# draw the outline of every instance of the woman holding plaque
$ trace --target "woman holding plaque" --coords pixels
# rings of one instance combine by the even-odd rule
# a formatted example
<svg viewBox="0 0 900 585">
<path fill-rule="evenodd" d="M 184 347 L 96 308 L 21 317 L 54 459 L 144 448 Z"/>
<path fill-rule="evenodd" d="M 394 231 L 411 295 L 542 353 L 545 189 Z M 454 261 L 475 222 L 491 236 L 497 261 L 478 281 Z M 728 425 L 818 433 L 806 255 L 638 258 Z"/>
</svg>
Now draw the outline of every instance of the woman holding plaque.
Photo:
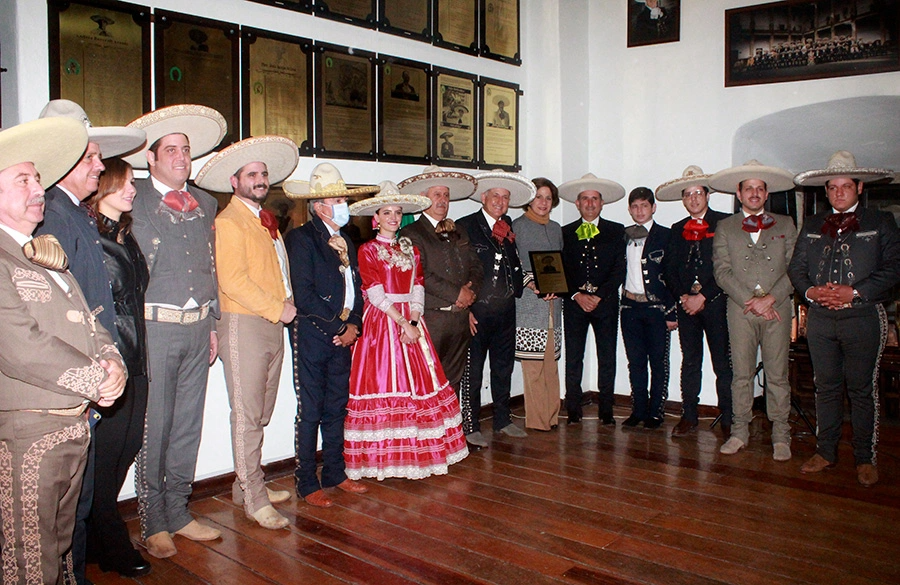
<svg viewBox="0 0 900 585">
<path fill-rule="evenodd" d="M 535 198 L 524 207 L 525 213 L 512 222 L 512 228 L 517 237 L 515 241 L 525 274 L 526 289 L 521 298 L 516 299 L 516 358 L 521 361 L 523 376 L 526 417 L 525 428 L 547 431 L 557 427 L 560 405 L 560 389 L 557 361 L 561 355 L 562 335 L 561 301 L 553 294 L 543 294 L 536 285 L 535 271 L 542 268 L 531 265 L 530 251 L 562 251 L 563 239 L 560 224 L 550 219 L 550 211 L 560 203 L 557 187 L 548 179 L 538 178 L 532 180 L 537 189 Z"/>
<path fill-rule="evenodd" d="M 417 195 L 401 195 L 393 183 L 384 182 L 379 196 L 358 202 L 349 207 L 352 215 L 373 216 L 378 232 L 375 239 L 362 245 L 358 253 L 361 288 L 364 301 L 362 334 L 353 347 L 349 400 L 345 422 L 344 458 L 349 479 L 399 477 L 416 479 L 448 473 L 448 466 L 463 459 L 468 453 L 461 427 L 461 415 L 457 399 L 445 376 L 424 323 L 419 320 L 424 307 L 423 275 L 418 252 L 407 237 L 396 238 L 404 213 L 418 213 L 431 205 L 431 199 Z"/>
</svg>

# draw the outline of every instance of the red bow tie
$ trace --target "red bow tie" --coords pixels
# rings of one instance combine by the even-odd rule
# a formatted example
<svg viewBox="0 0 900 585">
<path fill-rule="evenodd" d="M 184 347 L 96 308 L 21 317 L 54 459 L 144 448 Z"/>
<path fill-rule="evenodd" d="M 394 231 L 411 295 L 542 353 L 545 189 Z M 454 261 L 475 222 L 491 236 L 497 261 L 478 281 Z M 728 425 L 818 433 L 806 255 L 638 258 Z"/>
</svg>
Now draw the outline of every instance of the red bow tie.
<svg viewBox="0 0 900 585">
<path fill-rule="evenodd" d="M 492 232 L 492 236 L 498 243 L 502 244 L 505 240 L 512 244 L 515 240 L 515 235 L 512 231 L 510 225 L 500 218 L 495 223 Z"/>
<path fill-rule="evenodd" d="M 176 211 L 184 213 L 192 211 L 198 207 L 198 203 L 189 192 L 185 191 L 173 190 L 165 194 L 162 200 L 167 206 Z"/>
<path fill-rule="evenodd" d="M 704 239 L 713 237 L 714 233 L 708 233 L 709 225 L 703 218 L 699 219 L 690 219 L 685 225 L 683 232 L 683 238 L 687 241 L 700 241 Z"/>
<path fill-rule="evenodd" d="M 261 207 L 259 216 L 262 226 L 266 228 L 274 241 L 278 236 L 278 221 L 274 213 Z"/>
<path fill-rule="evenodd" d="M 859 221 L 855 212 L 847 213 L 833 213 L 826 217 L 823 225 L 821 229 L 821 234 L 826 234 L 833 238 L 837 237 L 838 231 L 845 232 L 854 232 L 860 229 Z"/>
<path fill-rule="evenodd" d="M 773 217 L 764 213 L 759 215 L 752 215 L 745 218 L 742 223 L 742 230 L 748 233 L 756 233 L 762 230 L 768 229 L 774 225 L 775 221 Z"/>
</svg>

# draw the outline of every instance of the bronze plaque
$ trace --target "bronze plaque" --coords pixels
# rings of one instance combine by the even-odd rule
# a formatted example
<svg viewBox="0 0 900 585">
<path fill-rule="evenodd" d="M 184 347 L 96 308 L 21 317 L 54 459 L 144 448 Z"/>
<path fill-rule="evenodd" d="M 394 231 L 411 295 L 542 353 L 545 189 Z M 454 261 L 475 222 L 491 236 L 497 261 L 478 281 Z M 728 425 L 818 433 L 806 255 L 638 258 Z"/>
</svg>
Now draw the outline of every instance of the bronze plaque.
<svg viewBox="0 0 900 585">
<path fill-rule="evenodd" d="M 519 54 L 519 0 L 485 0 L 482 25 L 482 54 L 485 56 L 511 62 L 520 63 Z"/>
<path fill-rule="evenodd" d="M 374 9 L 374 0 L 316 0 L 316 8 L 318 12 L 330 17 L 347 17 L 352 21 L 357 21 L 363 23 L 374 23 L 375 18 Z"/>
<path fill-rule="evenodd" d="M 371 54 L 355 51 L 352 55 L 337 49 L 323 49 L 318 55 L 317 113 L 319 137 L 317 146 L 323 154 L 368 158 L 375 158 L 374 58 Z"/>
<path fill-rule="evenodd" d="M 541 295 L 553 294 L 560 295 L 567 294 L 569 290 L 563 267 L 562 251 L 531 251 L 529 253 L 533 275 L 535 280 L 535 285 Z"/>
<path fill-rule="evenodd" d="M 518 111 L 517 88 L 484 81 L 482 87 L 481 113 L 482 159 L 485 167 L 490 168 L 502 167 L 507 169 L 516 167 L 517 163 Z"/>
<path fill-rule="evenodd" d="M 383 23 L 387 29 L 394 29 L 416 35 L 430 36 L 429 19 L 429 9 L 431 0 L 382 0 Z"/>
<path fill-rule="evenodd" d="M 459 48 L 465 50 L 471 49 L 476 46 L 477 36 L 477 0 L 436 0 L 437 4 L 436 36 L 438 40 L 436 44 Z"/>
<path fill-rule="evenodd" d="M 435 132 L 436 143 L 435 154 L 438 159 L 458 166 L 462 163 L 474 163 L 476 159 L 475 124 L 475 76 L 470 77 L 442 72 L 436 75 L 436 85 L 435 98 L 437 102 L 436 106 L 438 113 L 435 117 L 437 124 Z"/>
<path fill-rule="evenodd" d="M 381 84 L 381 159 L 395 159 L 414 158 L 418 162 L 425 162 L 429 152 L 429 134 L 428 65 L 389 59 L 380 66 Z"/>
</svg>

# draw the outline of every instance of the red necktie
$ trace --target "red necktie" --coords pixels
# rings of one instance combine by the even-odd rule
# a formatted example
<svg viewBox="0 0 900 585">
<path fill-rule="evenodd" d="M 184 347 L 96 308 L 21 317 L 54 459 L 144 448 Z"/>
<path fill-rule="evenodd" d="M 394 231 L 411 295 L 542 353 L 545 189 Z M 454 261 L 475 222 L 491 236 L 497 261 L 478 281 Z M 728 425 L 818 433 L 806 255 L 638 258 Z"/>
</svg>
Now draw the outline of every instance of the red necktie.
<svg viewBox="0 0 900 585">
<path fill-rule="evenodd" d="M 262 226 L 268 230 L 273 240 L 277 239 L 278 235 L 278 221 L 274 213 L 261 207 L 259 216 Z"/>
<path fill-rule="evenodd" d="M 821 234 L 826 234 L 833 238 L 837 237 L 838 231 L 845 232 L 853 232 L 859 230 L 859 222 L 855 211 L 848 213 L 833 213 L 826 217 L 823 225 L 821 229 Z"/>
<path fill-rule="evenodd" d="M 502 244 L 505 240 L 511 243 L 515 241 L 515 235 L 511 230 L 510 225 L 500 218 L 495 223 L 492 232 L 492 236 L 498 243 Z"/>
<path fill-rule="evenodd" d="M 703 219 L 690 219 L 685 225 L 683 232 L 683 238 L 687 241 L 700 241 L 714 235 L 708 233 L 709 224 Z"/>
<path fill-rule="evenodd" d="M 184 213 L 192 211 L 198 207 L 198 202 L 194 199 L 190 193 L 186 191 L 172 190 L 167 193 L 163 198 L 163 202 L 173 210 Z"/>
</svg>

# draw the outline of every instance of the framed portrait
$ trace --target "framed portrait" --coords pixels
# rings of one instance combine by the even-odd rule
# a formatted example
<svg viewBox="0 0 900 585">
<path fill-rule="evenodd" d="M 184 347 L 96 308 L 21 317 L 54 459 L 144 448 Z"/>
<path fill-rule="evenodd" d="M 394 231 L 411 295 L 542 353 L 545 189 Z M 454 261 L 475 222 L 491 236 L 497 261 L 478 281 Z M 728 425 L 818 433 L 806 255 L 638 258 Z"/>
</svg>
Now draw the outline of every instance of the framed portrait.
<svg viewBox="0 0 900 585">
<path fill-rule="evenodd" d="M 844 0 L 837 2 L 830 0 L 805 0 L 765 4 L 725 11 L 725 87 L 866 74 L 900 70 L 900 52 L 898 48 L 900 29 L 900 0 Z"/>
<path fill-rule="evenodd" d="M 433 12 L 434 16 L 434 38 L 433 43 L 437 46 L 473 55 L 478 55 L 478 0 L 434 0 Z"/>
<path fill-rule="evenodd" d="M 518 159 L 518 108 L 519 89 L 518 85 L 491 79 L 482 78 L 480 82 L 480 122 L 481 154 L 480 167 L 492 169 L 501 168 L 508 171 L 514 172 L 519 170 Z"/>
<path fill-rule="evenodd" d="M 517 65 L 521 65 L 520 47 L 519 0 L 481 0 L 481 56 Z"/>
<path fill-rule="evenodd" d="M 477 104 L 477 77 L 471 74 L 435 68 L 433 74 L 434 94 L 432 144 L 433 158 L 437 164 L 459 167 L 477 167 L 477 128 L 476 124 Z"/>
<path fill-rule="evenodd" d="M 379 96 L 379 160 L 402 162 L 416 164 L 426 164 L 430 159 L 430 131 L 431 127 L 430 78 L 430 65 L 382 55 L 378 60 Z"/>
<path fill-rule="evenodd" d="M 432 0 L 381 0 L 379 7 L 378 29 L 385 32 L 431 43 L 432 37 L 431 17 L 432 7 Z"/>
<path fill-rule="evenodd" d="M 680 33 L 680 10 L 681 0 L 625 0 L 628 5 L 627 47 L 632 47 L 679 41 Z"/>
<path fill-rule="evenodd" d="M 315 44 L 315 103 L 316 137 L 315 152 L 320 155 L 337 158 L 376 159 L 375 54 L 327 44 Z"/>
<path fill-rule="evenodd" d="M 155 17 L 156 108 L 178 104 L 199 104 L 213 108 L 220 112 L 227 122 L 228 128 L 222 144 L 227 145 L 240 139 L 239 77 L 238 60 L 239 55 L 240 33 L 238 25 L 194 17 L 157 9 Z"/>
<path fill-rule="evenodd" d="M 375 28 L 377 24 L 376 0 L 315 0 L 315 14 L 327 18 L 369 28 Z"/>
<path fill-rule="evenodd" d="M 125 125 L 151 109 L 150 8 L 119 2 L 114 3 L 101 1 L 73 2 L 58 0 L 50 0 L 48 4 L 50 49 L 50 99 L 68 99 L 81 105 L 95 126 Z"/>
<path fill-rule="evenodd" d="M 301 12 L 310 13 L 312 12 L 312 0 L 250 0 L 257 3 L 269 5 L 292 10 Z"/>
<path fill-rule="evenodd" d="M 561 251 L 533 251 L 529 253 L 535 285 L 542 295 L 551 294 L 562 295 L 570 292 L 564 272 Z"/>
<path fill-rule="evenodd" d="M 311 40 L 244 27 L 242 31 L 242 71 L 243 109 L 242 116 L 244 137 L 272 134 L 289 138 L 297 144 L 302 155 L 311 155 L 313 147 L 313 83 L 312 72 L 313 44 Z"/>
</svg>

